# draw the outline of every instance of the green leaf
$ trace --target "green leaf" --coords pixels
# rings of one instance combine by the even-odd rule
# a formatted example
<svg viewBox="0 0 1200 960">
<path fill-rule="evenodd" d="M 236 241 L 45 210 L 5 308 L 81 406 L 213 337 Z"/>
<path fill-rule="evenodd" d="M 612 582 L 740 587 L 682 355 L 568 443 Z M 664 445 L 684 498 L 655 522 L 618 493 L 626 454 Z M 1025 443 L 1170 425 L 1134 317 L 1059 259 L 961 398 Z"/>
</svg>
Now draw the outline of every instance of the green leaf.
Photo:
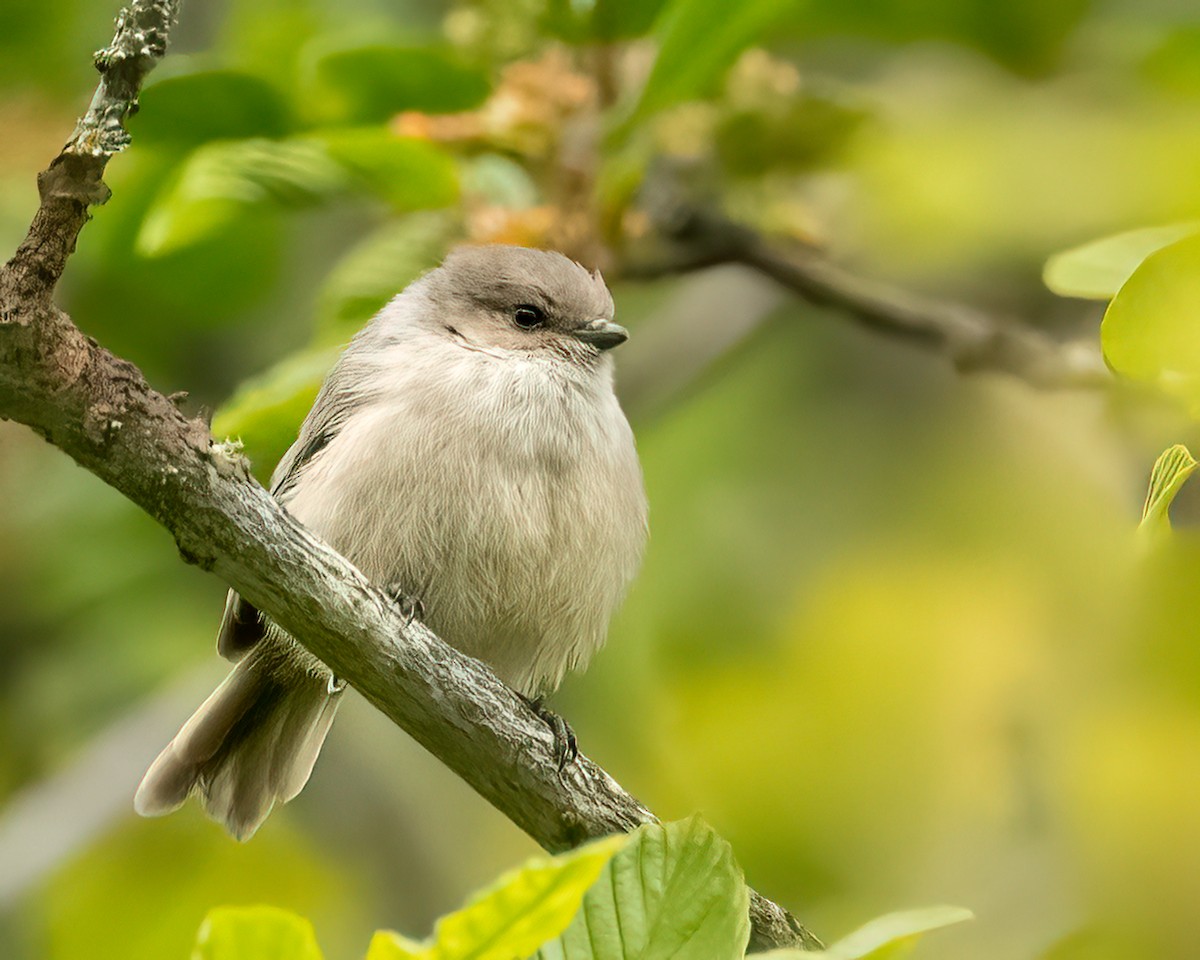
<svg viewBox="0 0 1200 960">
<path fill-rule="evenodd" d="M 628 845 L 611 860 L 583 900 L 583 908 L 560 937 L 544 945 L 537 955 L 538 960 L 564 960 L 581 957 L 593 960 L 722 960 L 742 957 L 749 934 L 748 892 L 728 844 L 697 816 L 665 825 L 647 825 L 637 829 Z"/>
<path fill-rule="evenodd" d="M 1171 244 L 1150 255 L 1130 277 L 1107 308 L 1101 327 L 1101 341 L 1105 359 L 1115 372 L 1129 379 L 1154 385 L 1188 404 L 1194 415 L 1200 415 L 1200 233 Z"/>
<path fill-rule="evenodd" d="M 331 271 L 321 291 L 317 310 L 319 335 L 327 342 L 343 340 L 364 323 L 422 272 L 435 266 L 445 251 L 454 227 L 445 214 L 421 214 L 388 223 L 364 239 L 338 262 Z"/>
<path fill-rule="evenodd" d="M 483 102 L 491 88 L 483 71 L 461 63 L 450 50 L 438 47 L 413 47 L 389 45 L 370 45 L 334 51 L 318 58 L 314 66 L 314 110 L 330 122 L 360 124 L 386 121 L 402 110 L 416 110 L 435 113 L 468 110 Z"/>
<path fill-rule="evenodd" d="M 1184 445 L 1175 444 L 1159 456 L 1152 470 L 1148 491 L 1139 528 L 1141 532 L 1155 537 L 1170 532 L 1169 508 L 1184 483 L 1200 464 L 1192 456 Z"/>
<path fill-rule="evenodd" d="M 660 43 L 659 52 L 640 99 L 622 130 L 662 108 L 710 93 L 741 51 L 755 42 L 780 20 L 801 6 L 801 0 L 745 0 L 733 4 L 718 0 L 672 0 L 663 10 L 654 28 Z"/>
<path fill-rule="evenodd" d="M 974 915 L 965 908 L 950 906 L 938 906 L 894 913 L 874 919 L 823 951 L 805 951 L 797 949 L 776 950 L 756 955 L 757 960 L 896 960 L 909 954 L 923 934 L 971 919 Z"/>
<path fill-rule="evenodd" d="M 501 877 L 496 883 L 473 898 L 465 907 L 438 920 L 431 941 L 421 944 L 389 931 L 377 932 L 371 943 L 366 960 L 512 960 L 530 956 L 540 945 L 562 932 L 577 914 L 585 894 L 615 854 L 629 843 L 628 835 L 610 836 L 559 856 L 535 858 Z"/>
<path fill-rule="evenodd" d="M 254 75 L 234 70 L 207 70 L 155 78 L 145 88 L 139 98 L 139 113 L 130 121 L 130 129 L 137 143 L 147 145 L 195 146 L 208 141 L 254 137 L 277 137 L 286 134 L 291 126 L 288 107 L 283 97 L 270 83 Z"/>
<path fill-rule="evenodd" d="M 321 384 L 340 353 L 338 346 L 306 350 L 288 357 L 258 376 L 245 381 L 227 402 L 220 407 L 213 418 L 212 431 L 217 438 L 241 438 L 256 475 L 265 484 L 275 465 L 295 439 L 300 425 L 315 399 Z"/>
<path fill-rule="evenodd" d="M 1189 222 L 1132 230 L 1093 241 L 1056 254 L 1046 261 L 1042 278 L 1050 290 L 1062 296 L 1107 300 L 1113 298 L 1141 263 L 1150 255 L 1168 245 L 1200 231 L 1200 221 Z"/>
<path fill-rule="evenodd" d="M 577 914 L 586 893 L 615 855 L 629 843 L 629 835 L 617 835 L 594 842 L 558 857 L 532 859 L 522 867 L 505 875 L 460 910 L 439 919 L 434 932 L 434 951 L 431 956 L 437 960 L 502 960 L 530 956 L 542 944 L 561 933 Z"/>
<path fill-rule="evenodd" d="M 347 170 L 334 160 L 319 142 L 308 140 L 271 141 L 255 139 L 207 144 L 194 151 L 148 210 L 135 244 L 137 252 L 146 257 L 161 256 L 223 232 L 248 207 L 266 204 L 294 208 L 310 206 L 349 188 L 351 180 Z"/>
<path fill-rule="evenodd" d="M 328 155 L 351 173 L 360 187 L 380 197 L 398 211 L 436 208 L 450 205 L 458 199 L 459 189 L 455 165 L 451 156 L 437 146 L 421 140 L 399 137 L 383 126 L 359 128 L 339 128 L 315 131 L 307 137 L 323 145 Z"/>
<path fill-rule="evenodd" d="M 272 907 L 258 906 L 254 907 L 220 907 L 209 912 L 199 930 L 192 960 L 322 960 L 322 954 L 317 944 L 311 924 L 306 920 L 287 911 Z"/>
</svg>

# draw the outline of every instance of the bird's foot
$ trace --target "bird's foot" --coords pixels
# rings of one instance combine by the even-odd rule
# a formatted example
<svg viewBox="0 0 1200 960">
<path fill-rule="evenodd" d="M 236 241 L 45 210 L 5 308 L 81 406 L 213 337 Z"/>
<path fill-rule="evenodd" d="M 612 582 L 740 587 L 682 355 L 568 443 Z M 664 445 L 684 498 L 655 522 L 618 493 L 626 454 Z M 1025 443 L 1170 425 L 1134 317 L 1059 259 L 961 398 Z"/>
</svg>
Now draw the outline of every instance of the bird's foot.
<svg viewBox="0 0 1200 960">
<path fill-rule="evenodd" d="M 401 584 L 395 583 L 387 586 L 384 590 L 392 600 L 398 605 L 408 624 L 412 624 L 416 620 L 424 621 L 426 613 L 424 602 L 421 598 L 409 596 Z"/>
<path fill-rule="evenodd" d="M 570 763 L 575 761 L 579 755 L 576 737 L 571 727 L 563 717 L 544 706 L 544 698 L 540 697 L 531 698 L 522 696 L 528 705 L 550 729 L 555 742 L 554 752 L 557 769 L 560 773 Z"/>
</svg>

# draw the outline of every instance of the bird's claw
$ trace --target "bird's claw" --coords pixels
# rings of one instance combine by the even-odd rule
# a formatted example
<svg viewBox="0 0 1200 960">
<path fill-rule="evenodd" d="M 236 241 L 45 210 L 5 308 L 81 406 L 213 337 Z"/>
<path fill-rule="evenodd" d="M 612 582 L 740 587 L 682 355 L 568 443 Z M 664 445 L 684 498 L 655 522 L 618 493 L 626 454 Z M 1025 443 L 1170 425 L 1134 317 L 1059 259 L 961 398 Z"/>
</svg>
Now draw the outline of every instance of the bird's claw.
<svg viewBox="0 0 1200 960">
<path fill-rule="evenodd" d="M 405 618 L 407 624 L 411 625 L 416 620 L 424 621 L 426 613 L 425 605 L 421 598 L 408 595 L 401 584 L 391 584 L 384 590 L 392 600 L 397 604 Z"/>
<path fill-rule="evenodd" d="M 579 755 L 577 740 L 573 730 L 564 718 L 545 707 L 542 698 L 525 698 L 530 707 L 549 728 L 554 740 L 554 754 L 557 770 L 561 773 L 569 763 L 575 762 Z"/>
</svg>

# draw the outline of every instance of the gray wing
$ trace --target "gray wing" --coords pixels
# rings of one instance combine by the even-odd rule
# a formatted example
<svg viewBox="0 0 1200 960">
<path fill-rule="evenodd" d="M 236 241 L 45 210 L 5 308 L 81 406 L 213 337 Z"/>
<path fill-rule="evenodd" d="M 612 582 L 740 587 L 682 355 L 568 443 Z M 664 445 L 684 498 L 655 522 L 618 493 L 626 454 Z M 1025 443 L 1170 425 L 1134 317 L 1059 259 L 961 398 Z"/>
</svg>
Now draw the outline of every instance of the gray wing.
<svg viewBox="0 0 1200 960">
<path fill-rule="evenodd" d="M 327 377 L 310 411 L 300 429 L 298 438 L 283 456 L 272 475 L 270 493 L 284 504 L 303 475 L 304 469 L 335 437 L 352 411 L 369 398 L 363 387 L 363 377 L 355 376 L 353 345 L 338 361 Z M 264 636 L 265 629 L 264 620 L 258 609 L 230 589 L 218 636 L 217 647 L 219 655 L 235 663 Z"/>
</svg>

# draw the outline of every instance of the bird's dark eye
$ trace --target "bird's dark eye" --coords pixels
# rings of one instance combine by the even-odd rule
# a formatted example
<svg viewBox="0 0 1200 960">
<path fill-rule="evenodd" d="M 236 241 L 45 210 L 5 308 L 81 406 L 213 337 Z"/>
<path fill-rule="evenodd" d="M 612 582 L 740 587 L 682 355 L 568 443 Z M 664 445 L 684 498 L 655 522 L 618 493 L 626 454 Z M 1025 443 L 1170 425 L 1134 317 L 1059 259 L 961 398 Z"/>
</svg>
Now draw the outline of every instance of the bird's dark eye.
<svg viewBox="0 0 1200 960">
<path fill-rule="evenodd" d="M 544 312 L 539 307 L 532 305 L 522 305 L 517 307 L 514 312 L 514 320 L 517 325 L 524 329 L 533 329 L 541 325 L 545 318 Z"/>
</svg>

